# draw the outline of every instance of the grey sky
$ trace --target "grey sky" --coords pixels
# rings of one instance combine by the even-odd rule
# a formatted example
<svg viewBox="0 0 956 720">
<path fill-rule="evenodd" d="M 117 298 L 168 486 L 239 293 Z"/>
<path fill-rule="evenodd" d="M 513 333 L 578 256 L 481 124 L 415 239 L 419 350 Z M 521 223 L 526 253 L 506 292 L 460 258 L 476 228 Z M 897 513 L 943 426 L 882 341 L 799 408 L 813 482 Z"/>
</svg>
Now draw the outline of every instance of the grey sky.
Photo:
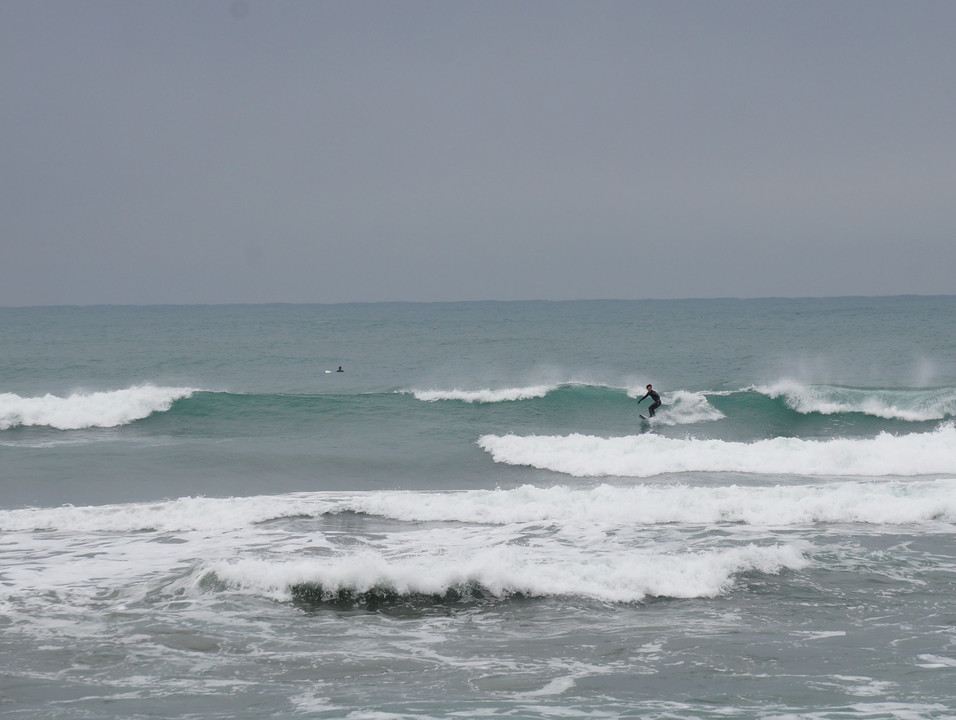
<svg viewBox="0 0 956 720">
<path fill-rule="evenodd" d="M 367 2 L 2 0 L 0 9 L 0 305 L 123 303 L 318 302 L 421 300 L 956 294 L 956 2 L 538 2 Z"/>
</svg>

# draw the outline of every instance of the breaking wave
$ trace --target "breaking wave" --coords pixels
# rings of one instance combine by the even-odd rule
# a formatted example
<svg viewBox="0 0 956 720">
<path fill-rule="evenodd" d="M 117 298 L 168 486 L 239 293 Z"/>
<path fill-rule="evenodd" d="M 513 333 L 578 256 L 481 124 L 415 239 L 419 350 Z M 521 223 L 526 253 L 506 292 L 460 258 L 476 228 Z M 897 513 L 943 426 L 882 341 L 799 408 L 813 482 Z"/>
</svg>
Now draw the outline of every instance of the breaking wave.
<svg viewBox="0 0 956 720">
<path fill-rule="evenodd" d="M 161 387 L 150 385 L 140 385 L 119 390 L 92 392 L 76 392 L 65 397 L 48 394 L 41 397 L 24 397 L 11 393 L 0 393 L 0 431 L 22 426 L 44 426 L 62 430 L 74 430 L 88 428 L 109 428 L 125 425 L 145 418 L 156 412 L 167 412 L 177 400 L 190 397 L 196 390 L 191 388 Z"/>
<path fill-rule="evenodd" d="M 438 522 L 498 525 L 533 523 L 623 524 L 632 525 L 741 523 L 758 527 L 795 525 L 820 522 L 902 524 L 936 521 L 956 522 L 956 479 L 890 481 L 843 481 L 797 485 L 697 487 L 683 484 L 619 486 L 604 484 L 591 488 L 521 486 L 510 490 L 333 492 L 299 493 L 232 498 L 185 497 L 161 502 L 0 510 L 0 532 L 52 531 L 70 533 L 191 532 L 228 532 L 283 519 L 316 519 L 350 513 L 411 523 Z"/>
<path fill-rule="evenodd" d="M 950 388 L 928 389 L 864 389 L 822 385 L 807 385 L 793 380 L 782 380 L 771 385 L 754 387 L 755 391 L 773 399 L 782 399 L 790 409 L 803 414 L 817 413 L 827 415 L 850 413 L 859 413 L 879 418 L 901 420 L 913 422 L 940 420 L 956 416 L 956 389 Z"/>
<path fill-rule="evenodd" d="M 758 572 L 769 574 L 806 567 L 808 562 L 798 544 L 763 546 L 751 544 L 742 547 L 683 553 L 651 552 L 636 549 L 605 554 L 566 551 L 561 556 L 547 557 L 538 548 L 507 545 L 450 553 L 438 548 L 412 557 L 391 557 L 377 550 L 365 550 L 331 558 L 281 561 L 254 558 L 214 563 L 207 568 L 220 582 L 279 600 L 299 599 L 315 603 L 369 605 L 385 602 L 413 601 L 456 602 L 489 598 L 504 599 L 516 596 L 533 597 L 579 597 L 606 602 L 638 602 L 650 597 L 689 598 L 715 597 L 728 591 L 740 573 Z"/>
<path fill-rule="evenodd" d="M 727 472 L 811 476 L 909 476 L 956 472 L 956 426 L 948 422 L 933 432 L 896 435 L 883 432 L 873 438 L 839 438 L 821 440 L 781 437 L 745 443 L 714 439 L 670 438 L 651 433 L 635 436 L 605 437 L 577 434 L 557 436 L 484 435 L 477 442 L 498 463 L 527 466 L 583 477 L 619 476 L 630 477 L 649 477 L 666 473 L 695 472 Z"/>
</svg>

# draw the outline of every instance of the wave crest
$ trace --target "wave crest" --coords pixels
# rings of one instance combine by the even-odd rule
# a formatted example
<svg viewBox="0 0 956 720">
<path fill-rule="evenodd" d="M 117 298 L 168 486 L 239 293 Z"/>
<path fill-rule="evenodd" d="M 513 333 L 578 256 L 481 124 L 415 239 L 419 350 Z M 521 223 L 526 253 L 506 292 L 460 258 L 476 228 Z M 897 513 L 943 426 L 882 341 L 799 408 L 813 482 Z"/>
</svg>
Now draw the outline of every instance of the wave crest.
<svg viewBox="0 0 956 720">
<path fill-rule="evenodd" d="M 753 572 L 777 574 L 786 569 L 800 569 L 810 564 L 800 547 L 796 545 L 750 546 L 681 553 L 635 550 L 597 556 L 593 553 L 567 553 L 553 557 L 543 557 L 539 549 L 509 545 L 470 551 L 461 555 L 440 549 L 414 557 L 390 557 L 378 551 L 368 550 L 320 559 L 286 561 L 252 558 L 214 563 L 205 569 L 223 583 L 252 593 L 286 601 L 296 599 L 321 604 L 351 603 L 360 606 L 370 603 L 458 602 L 491 598 L 530 597 L 579 597 L 606 602 L 638 602 L 650 597 L 689 598 L 716 597 L 731 589 L 738 574 Z"/>
<path fill-rule="evenodd" d="M 61 430 L 74 430 L 97 427 L 104 428 L 121 426 L 147 417 L 153 413 L 168 411 L 175 401 L 189 397 L 197 390 L 190 388 L 160 387 L 146 384 L 113 391 L 87 392 L 76 392 L 64 398 L 50 394 L 40 397 L 24 397 L 11 393 L 0 393 L 0 431 L 22 426 L 46 426 Z"/>
<path fill-rule="evenodd" d="M 454 389 L 448 390 L 435 389 L 425 390 L 413 390 L 407 391 L 417 399 L 426 402 L 434 402 L 446 400 L 454 400 L 469 403 L 489 403 L 510 402 L 544 397 L 560 386 L 556 385 L 535 385 L 531 386 L 496 389 L 487 388 L 475 390 Z"/>
<path fill-rule="evenodd" d="M 782 398 L 790 409 L 802 414 L 817 413 L 827 415 L 850 413 L 859 413 L 881 418 L 914 422 L 942 420 L 956 415 L 956 389 L 950 388 L 932 389 L 865 389 L 820 385 L 808 385 L 792 380 L 782 380 L 770 385 L 753 387 L 754 391 L 774 399 Z"/>
</svg>

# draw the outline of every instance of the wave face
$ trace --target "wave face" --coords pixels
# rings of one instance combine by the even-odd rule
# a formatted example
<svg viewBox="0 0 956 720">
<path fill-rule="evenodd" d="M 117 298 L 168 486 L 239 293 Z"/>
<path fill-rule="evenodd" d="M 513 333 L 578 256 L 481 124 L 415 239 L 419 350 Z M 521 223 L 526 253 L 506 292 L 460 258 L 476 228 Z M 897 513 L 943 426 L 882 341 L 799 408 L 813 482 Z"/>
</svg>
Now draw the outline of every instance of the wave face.
<svg viewBox="0 0 956 720">
<path fill-rule="evenodd" d="M 655 420 L 664 425 L 675 425 L 714 421 L 724 418 L 726 414 L 717 407 L 725 404 L 734 408 L 737 414 L 767 412 L 753 394 L 783 403 L 775 408 L 778 414 L 790 411 L 803 415 L 864 415 L 872 418 L 898 420 L 909 422 L 926 422 L 956 417 L 956 388 L 908 388 L 904 389 L 858 388 L 808 384 L 793 380 L 784 379 L 774 383 L 735 390 L 688 390 L 676 389 L 663 395 L 664 404 Z M 643 388 L 617 388 L 607 385 L 572 381 L 567 383 L 491 388 L 416 389 L 403 391 L 424 402 L 453 401 L 480 404 L 511 403 L 523 401 L 536 401 L 542 403 L 587 406 L 599 411 L 601 405 L 609 405 L 625 396 L 636 401 L 644 395 Z M 648 407 L 649 401 L 632 405 L 636 413 Z"/>
<path fill-rule="evenodd" d="M 472 404 L 488 404 L 528 402 L 533 401 L 539 409 L 558 412 L 574 410 L 600 412 L 602 408 L 617 409 L 628 408 L 635 416 L 650 404 L 641 405 L 633 401 L 642 397 L 644 391 L 595 383 L 570 381 L 565 383 L 478 389 L 419 389 L 403 391 L 421 401 L 433 403 L 444 401 Z M 705 393 L 677 390 L 668 396 L 668 411 L 661 414 L 659 421 L 666 425 L 690 424 L 718 420 L 724 416 L 709 403 Z"/>
<path fill-rule="evenodd" d="M 141 385 L 114 391 L 78 392 L 62 397 L 47 394 L 41 397 L 24 397 L 11 393 L 0 394 L 0 431 L 18 427 L 44 426 L 61 430 L 74 430 L 90 428 L 110 428 L 125 425 L 147 417 L 154 413 L 168 411 L 176 400 L 190 397 L 197 390 L 190 388 L 159 387 L 151 385 Z"/>
</svg>

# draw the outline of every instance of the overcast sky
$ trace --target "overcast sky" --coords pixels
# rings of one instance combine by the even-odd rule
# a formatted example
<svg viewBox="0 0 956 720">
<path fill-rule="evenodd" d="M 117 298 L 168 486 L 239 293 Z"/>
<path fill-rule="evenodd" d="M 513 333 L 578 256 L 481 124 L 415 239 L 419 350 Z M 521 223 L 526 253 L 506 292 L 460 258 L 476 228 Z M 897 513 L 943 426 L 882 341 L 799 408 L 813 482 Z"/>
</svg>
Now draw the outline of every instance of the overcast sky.
<svg viewBox="0 0 956 720">
<path fill-rule="evenodd" d="M 405 1 L 281 2 L 272 0 L 1 0 L 0 13 L 0 305 L 307 302 L 956 294 L 956 2 L 723 2 Z"/>
</svg>

